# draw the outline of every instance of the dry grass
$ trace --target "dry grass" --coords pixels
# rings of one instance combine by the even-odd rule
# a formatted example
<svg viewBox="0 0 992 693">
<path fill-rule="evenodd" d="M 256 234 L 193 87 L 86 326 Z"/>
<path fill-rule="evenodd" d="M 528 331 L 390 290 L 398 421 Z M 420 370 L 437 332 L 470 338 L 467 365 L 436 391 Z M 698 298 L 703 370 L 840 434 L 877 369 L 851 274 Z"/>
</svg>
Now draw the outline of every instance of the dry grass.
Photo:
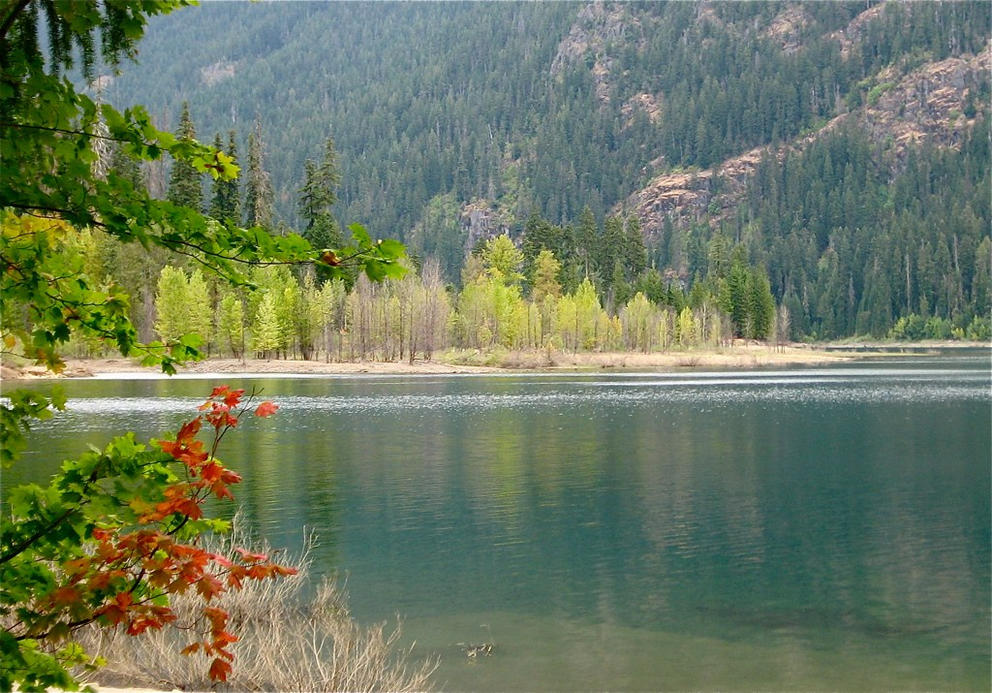
<svg viewBox="0 0 992 693">
<path fill-rule="evenodd" d="M 227 683 L 215 687 L 207 676 L 208 662 L 202 655 L 183 656 L 179 651 L 189 642 L 184 631 L 171 627 L 136 637 L 95 627 L 82 634 L 81 641 L 88 652 L 102 654 L 109 663 L 93 677 L 102 684 L 191 690 L 320 691 L 411 691 L 428 689 L 437 661 L 415 660 L 411 651 L 398 649 L 399 625 L 388 630 L 385 623 L 362 629 L 350 616 L 344 591 L 334 581 L 322 580 L 313 597 L 307 600 L 310 541 L 298 560 L 282 561 L 300 569 L 297 575 L 289 578 L 246 582 L 243 591 L 225 594 L 216 604 L 230 613 L 229 629 L 241 639 L 231 647 L 235 655 L 233 672 Z M 180 626 L 193 622 L 203 602 L 192 596 L 176 595 L 171 599 Z M 218 551 L 245 544 L 245 536 L 236 532 L 221 539 L 212 550 Z"/>
</svg>

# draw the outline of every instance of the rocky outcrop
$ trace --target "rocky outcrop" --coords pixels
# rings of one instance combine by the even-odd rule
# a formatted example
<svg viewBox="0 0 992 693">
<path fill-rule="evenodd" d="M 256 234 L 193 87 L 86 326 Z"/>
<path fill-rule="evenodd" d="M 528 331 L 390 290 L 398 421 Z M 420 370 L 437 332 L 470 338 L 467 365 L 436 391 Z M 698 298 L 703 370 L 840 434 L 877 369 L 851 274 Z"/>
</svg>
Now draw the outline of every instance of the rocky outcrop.
<svg viewBox="0 0 992 693">
<path fill-rule="evenodd" d="M 923 66 L 896 80 L 885 80 L 888 75 L 882 74 L 875 81 L 876 94 L 868 93 L 868 102 L 863 108 L 847 117 L 855 117 L 874 140 L 881 142 L 890 141 L 896 155 L 900 156 L 908 145 L 920 144 L 926 141 L 942 146 L 954 146 L 958 144 L 964 132 L 974 124 L 976 112 L 968 118 L 969 105 L 977 111 L 987 111 L 987 104 L 974 103 L 976 91 L 981 80 L 988 81 L 992 65 L 992 46 L 988 46 L 977 56 L 951 58 Z"/>
<path fill-rule="evenodd" d="M 790 152 L 800 151 L 814 141 L 846 123 L 856 122 L 884 152 L 889 161 L 896 166 L 903 160 L 908 147 L 928 143 L 938 146 L 957 146 L 981 113 L 988 114 L 989 105 L 976 101 L 975 94 L 983 80 L 987 83 L 992 69 L 992 43 L 978 55 L 950 58 L 921 66 L 900 77 L 892 68 L 878 74 L 865 92 L 865 103 L 855 110 L 838 116 L 814 133 L 777 148 L 758 148 L 727 160 L 716 167 L 698 171 L 677 171 L 664 173 L 653 178 L 647 186 L 630 196 L 624 205 L 639 216 L 645 236 L 650 237 L 658 233 L 667 218 L 676 223 L 708 217 L 712 223 L 717 223 L 733 211 L 743 198 L 749 179 L 763 156 L 771 155 L 780 159 Z"/>
<path fill-rule="evenodd" d="M 466 239 L 466 250 L 470 251 L 486 240 L 509 232 L 510 226 L 505 216 L 491 206 L 490 201 L 479 199 L 466 204 L 462 208 L 460 220 L 462 231 L 462 237 Z"/>
<path fill-rule="evenodd" d="M 234 77 L 236 70 L 236 65 L 232 62 L 220 61 L 202 68 L 201 67 L 200 74 L 201 82 L 206 86 L 210 87 L 224 80 Z"/>
<path fill-rule="evenodd" d="M 760 35 L 764 38 L 777 42 L 785 53 L 793 53 L 799 50 L 803 27 L 808 23 L 809 18 L 799 5 L 788 4 L 776 15 L 769 25 Z"/>
<path fill-rule="evenodd" d="M 609 101 L 609 83 L 610 73 L 615 61 L 607 53 L 606 48 L 609 43 L 623 38 L 629 25 L 637 22 L 627 11 L 623 3 L 608 3 L 597 1 L 584 6 L 579 12 L 566 37 L 560 42 L 551 66 L 551 74 L 557 76 L 567 67 L 580 63 L 587 64 L 595 81 L 597 98 L 604 102 Z"/>
</svg>

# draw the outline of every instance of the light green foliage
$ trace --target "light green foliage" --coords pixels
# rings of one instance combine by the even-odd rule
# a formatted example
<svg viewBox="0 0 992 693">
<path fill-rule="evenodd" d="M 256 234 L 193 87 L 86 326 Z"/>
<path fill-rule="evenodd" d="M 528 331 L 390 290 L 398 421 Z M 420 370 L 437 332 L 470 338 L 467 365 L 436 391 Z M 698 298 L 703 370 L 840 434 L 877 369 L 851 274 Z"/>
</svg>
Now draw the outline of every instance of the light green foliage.
<svg viewBox="0 0 992 693">
<path fill-rule="evenodd" d="M 222 349 L 226 348 L 235 358 L 241 358 L 244 352 L 245 343 L 244 306 L 242 301 L 235 291 L 227 290 L 221 299 L 217 324 L 217 335 Z"/>
<path fill-rule="evenodd" d="M 498 273 L 499 280 L 508 284 L 517 284 L 524 278 L 520 271 L 523 265 L 524 255 L 515 245 L 508 235 L 503 234 L 487 240 L 480 254 L 483 264 L 487 271 L 493 274 Z"/>
<path fill-rule="evenodd" d="M 595 288 L 589 280 L 585 278 L 574 294 L 564 297 L 559 301 L 558 328 L 561 340 L 566 347 L 575 351 L 582 350 L 592 350 L 599 347 L 602 335 L 599 328 L 602 324 L 601 315 L 606 316 L 601 307 Z"/>
<path fill-rule="evenodd" d="M 293 335 L 299 347 L 300 353 L 304 360 L 308 360 L 312 358 L 331 315 L 332 304 L 327 295 L 316 284 L 314 276 L 308 272 L 305 276 L 297 296 L 292 314 Z"/>
<path fill-rule="evenodd" d="M 167 265 L 161 270 L 155 301 L 157 316 L 155 327 L 157 333 L 164 342 L 177 341 L 185 335 L 196 335 L 201 343 L 205 343 L 212 334 L 212 315 L 208 285 L 201 271 L 197 269 L 188 276 L 183 270 Z"/>
<path fill-rule="evenodd" d="M 252 325 L 252 346 L 254 351 L 260 353 L 264 357 L 269 357 L 272 353 L 277 351 L 284 345 L 285 337 L 279 315 L 278 300 L 274 292 L 264 292 Z"/>
<path fill-rule="evenodd" d="M 631 350 L 639 350 L 646 353 L 653 349 L 657 330 L 657 307 L 652 304 L 643 293 L 638 292 L 624 307 L 620 316 L 625 342 L 624 346 Z"/>
<path fill-rule="evenodd" d="M 691 347 L 697 344 L 699 337 L 697 322 L 690 307 L 686 306 L 678 315 L 676 326 L 676 332 L 679 345 L 683 348 Z"/>
<path fill-rule="evenodd" d="M 518 286 L 505 284 L 501 271 L 493 268 L 490 274 L 479 278 L 463 290 L 459 298 L 456 328 L 467 341 L 469 346 L 484 348 L 499 345 L 509 348 L 519 346 L 520 340 L 527 335 L 526 323 L 527 311 Z"/>
<path fill-rule="evenodd" d="M 157 317 L 155 324 L 155 330 L 163 341 L 173 341 L 187 333 L 188 310 L 186 303 L 188 292 L 188 285 L 187 276 L 183 270 L 168 265 L 162 268 L 158 281 L 155 302 Z"/>
<path fill-rule="evenodd" d="M 186 286 L 187 322 L 186 332 L 200 336 L 205 344 L 213 334 L 213 312 L 211 304 L 210 288 L 202 271 L 198 267 L 189 274 Z"/>
<path fill-rule="evenodd" d="M 670 310 L 663 309 L 659 317 L 658 332 L 659 346 L 664 351 L 668 351 L 672 345 L 674 337 L 674 316 Z"/>
<path fill-rule="evenodd" d="M 532 280 L 532 298 L 535 303 L 543 303 L 547 296 L 556 297 L 560 295 L 561 288 L 557 278 L 561 267 L 553 252 L 547 249 L 541 249 L 534 263 L 534 270 Z"/>
</svg>

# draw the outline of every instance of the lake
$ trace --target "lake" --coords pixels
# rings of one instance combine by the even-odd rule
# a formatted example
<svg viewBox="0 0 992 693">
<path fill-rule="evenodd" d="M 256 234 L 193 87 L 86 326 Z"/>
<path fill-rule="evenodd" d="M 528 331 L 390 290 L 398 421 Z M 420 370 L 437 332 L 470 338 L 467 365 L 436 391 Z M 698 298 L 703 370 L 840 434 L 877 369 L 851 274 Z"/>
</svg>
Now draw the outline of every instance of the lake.
<svg viewBox="0 0 992 693">
<path fill-rule="evenodd" d="M 273 419 L 252 421 L 225 439 L 222 457 L 246 478 L 235 493 L 252 525 L 278 546 L 300 547 L 305 526 L 319 535 L 314 571 L 346 576 L 353 614 L 365 624 L 402 615 L 405 639 L 419 654 L 443 656 L 436 680 L 449 690 L 874 689 L 990 690 L 990 471 L 992 444 L 990 361 L 986 353 L 969 357 L 911 357 L 814 368 L 736 372 L 529 374 L 472 376 L 159 379 L 67 381 L 71 410 L 32 432 L 33 453 L 4 475 L 4 485 L 51 474 L 59 461 L 128 428 L 147 438 L 180 425 L 216 383 L 259 389 L 282 407 Z M 496 642 L 492 657 L 467 658 L 458 643 Z"/>
</svg>

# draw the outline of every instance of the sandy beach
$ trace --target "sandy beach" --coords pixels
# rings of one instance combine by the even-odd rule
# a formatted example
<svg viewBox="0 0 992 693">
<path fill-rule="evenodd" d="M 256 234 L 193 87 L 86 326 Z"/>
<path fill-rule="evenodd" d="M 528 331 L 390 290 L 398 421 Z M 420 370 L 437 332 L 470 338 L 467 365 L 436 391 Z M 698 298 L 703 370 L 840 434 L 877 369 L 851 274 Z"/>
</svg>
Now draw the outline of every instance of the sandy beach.
<svg viewBox="0 0 992 693">
<path fill-rule="evenodd" d="M 780 366 L 789 367 L 834 363 L 864 357 L 862 353 L 830 351 L 804 346 L 777 347 L 761 344 L 747 344 L 715 350 L 698 350 L 644 353 L 630 352 L 583 352 L 579 353 L 535 351 L 507 352 L 497 355 L 468 351 L 446 352 L 430 360 L 328 362 L 320 360 L 268 359 L 211 359 L 189 363 L 177 371 L 185 377 L 213 374 L 355 375 L 479 374 L 513 371 L 540 371 L 545 372 L 587 370 L 670 371 L 710 369 L 743 369 Z M 162 374 L 158 369 L 140 366 L 136 360 L 118 357 L 97 359 L 68 359 L 62 374 L 54 375 L 42 366 L 28 365 L 17 368 L 3 364 L 2 380 L 25 380 L 45 378 L 111 377 L 116 374 L 156 377 Z"/>
</svg>

